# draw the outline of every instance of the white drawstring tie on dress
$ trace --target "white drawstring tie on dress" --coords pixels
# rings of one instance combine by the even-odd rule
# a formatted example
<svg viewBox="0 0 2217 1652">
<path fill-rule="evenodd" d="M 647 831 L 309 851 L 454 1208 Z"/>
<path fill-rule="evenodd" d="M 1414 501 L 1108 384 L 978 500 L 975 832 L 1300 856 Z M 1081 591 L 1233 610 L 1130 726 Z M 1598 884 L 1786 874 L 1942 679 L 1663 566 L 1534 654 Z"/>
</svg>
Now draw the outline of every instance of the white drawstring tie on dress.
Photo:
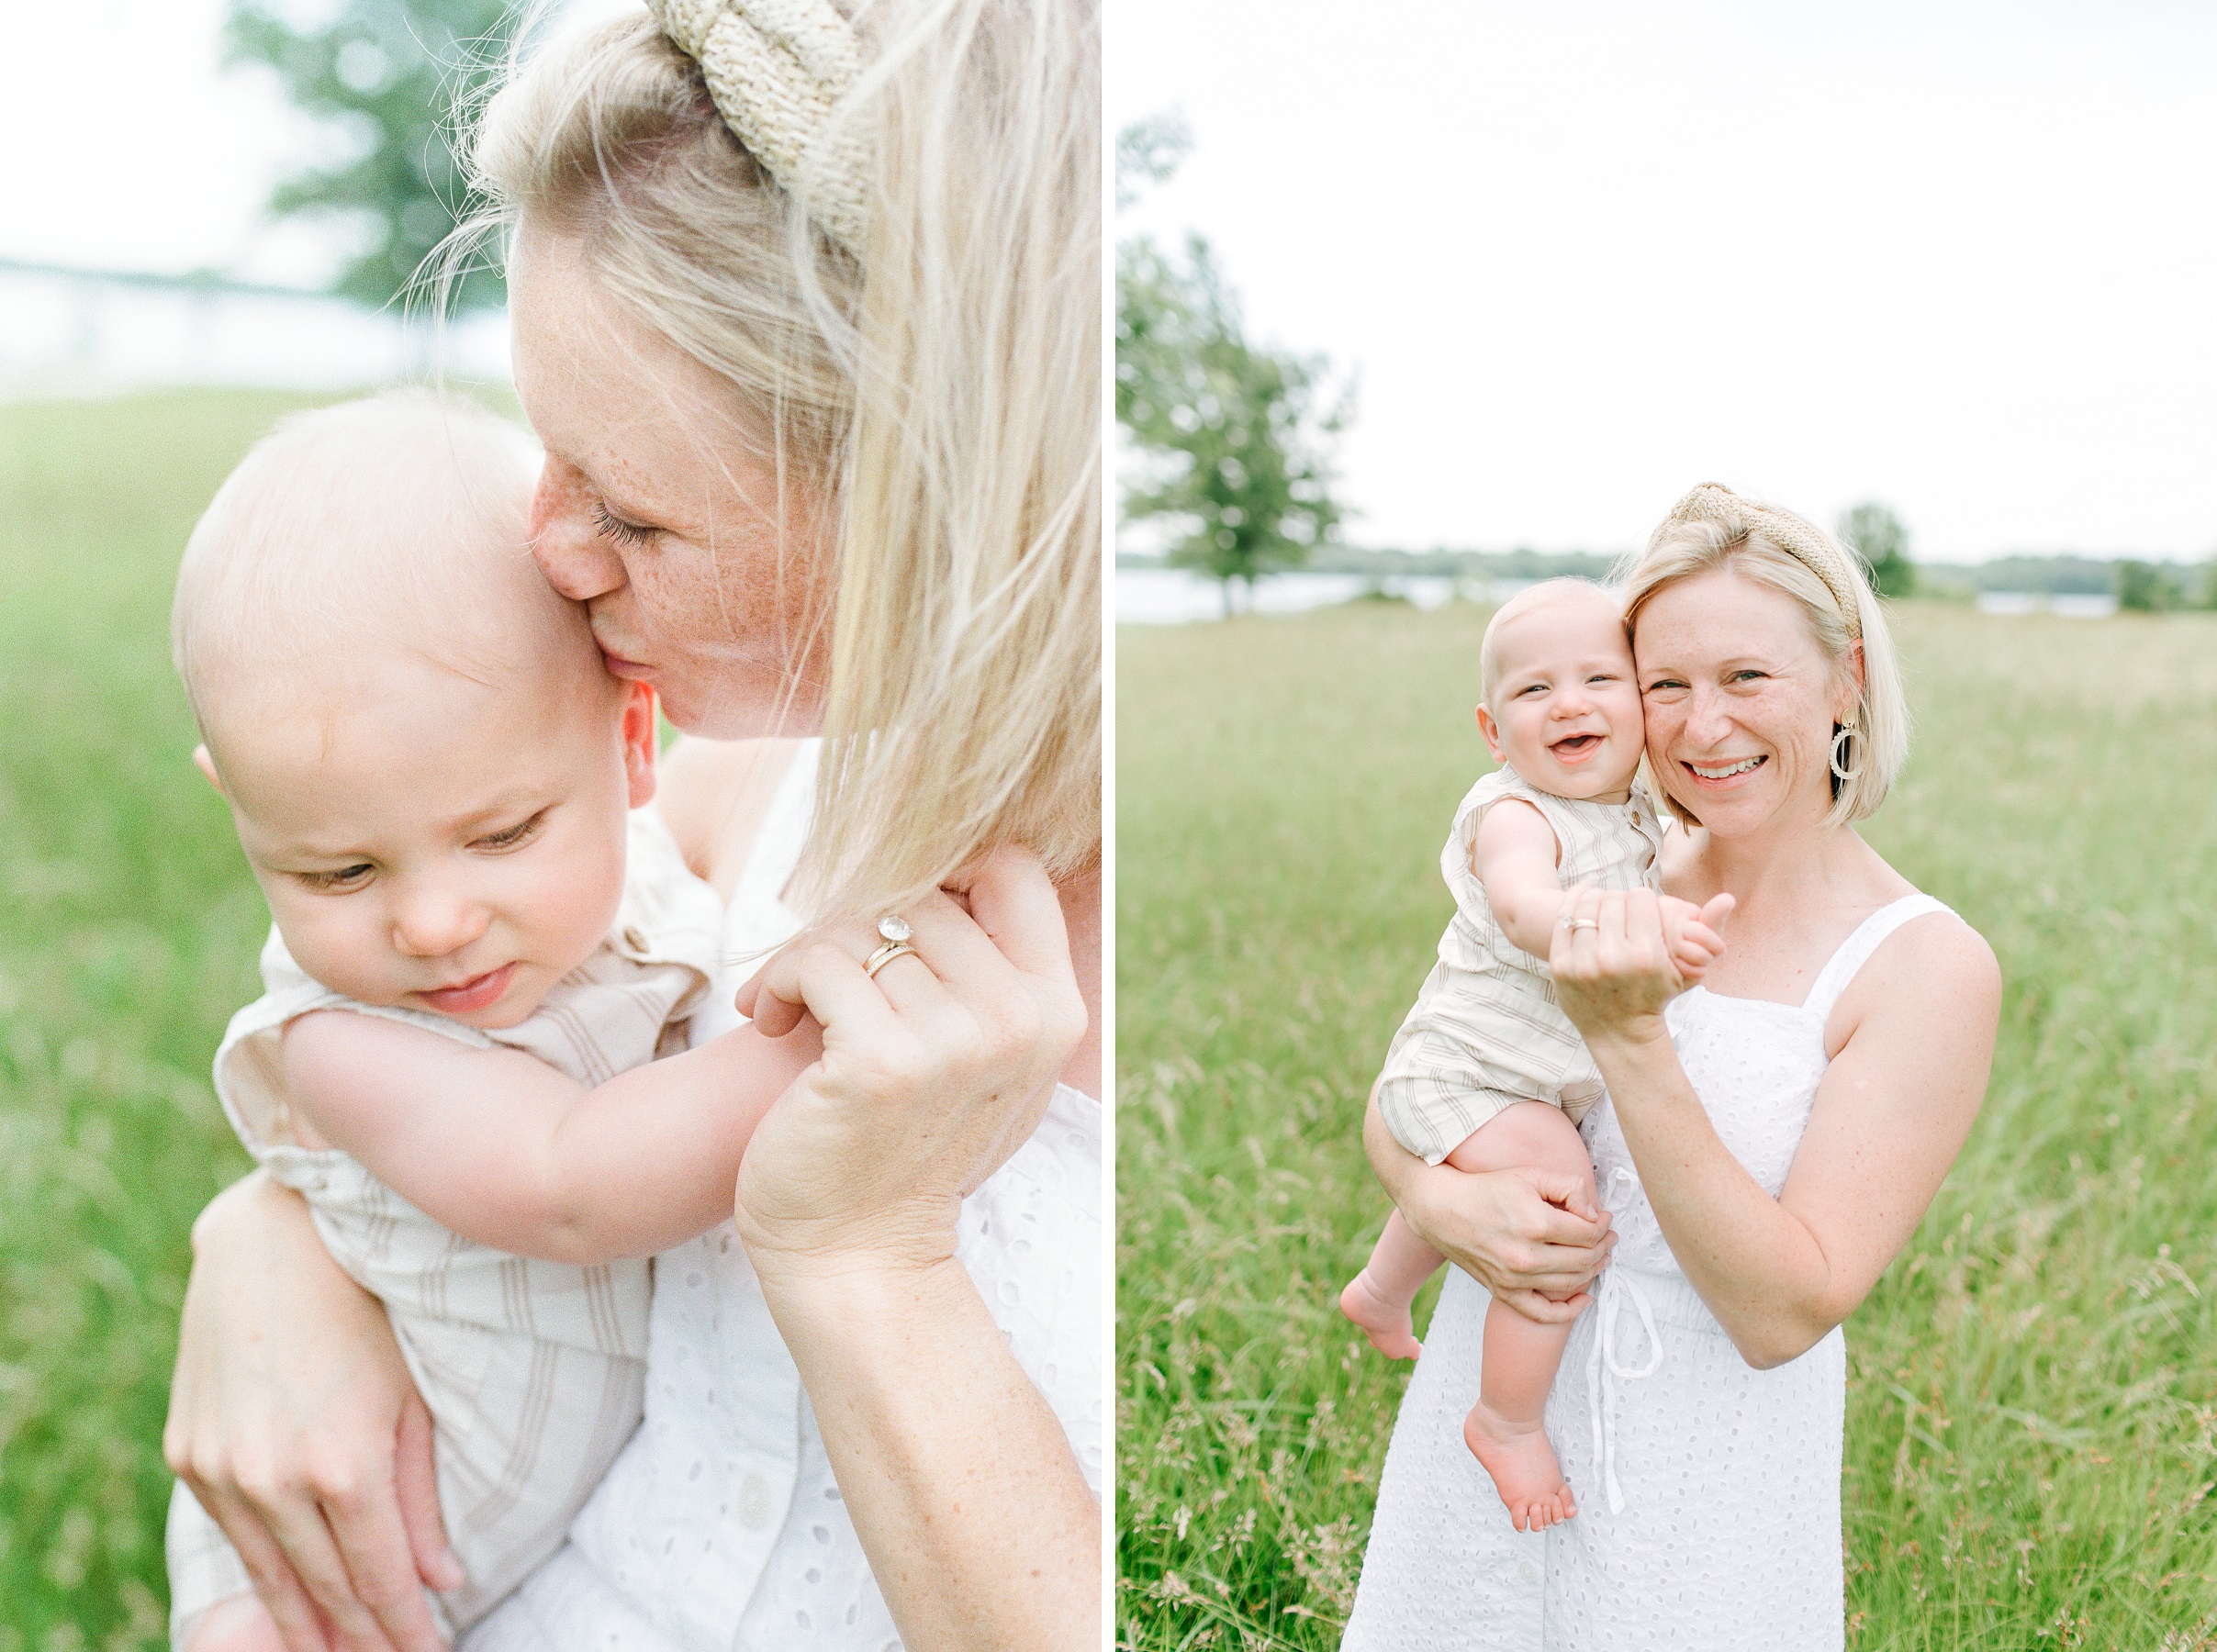
<svg viewBox="0 0 2217 1652">
<path fill-rule="evenodd" d="M 1606 1495 L 1611 1514 L 1621 1513 L 1625 1500 L 1616 1470 L 1616 1415 L 1618 1381 L 1645 1379 L 1658 1367 L 1663 1351 L 1650 1300 L 1625 1268 L 1613 1265 L 1604 1269 L 1596 1295 L 1594 1312 L 1598 1316 L 1586 1373 L 1590 1413 L 1600 1458 Z M 1620 1311 L 1628 1301 L 1636 1312 L 1648 1342 L 1647 1362 L 1634 1369 L 1619 1357 L 1618 1331 Z M 1612 1195 L 1620 1182 L 1639 1190 L 1639 1178 L 1630 1169 L 1619 1166 L 1612 1173 L 1609 1190 Z"/>
</svg>

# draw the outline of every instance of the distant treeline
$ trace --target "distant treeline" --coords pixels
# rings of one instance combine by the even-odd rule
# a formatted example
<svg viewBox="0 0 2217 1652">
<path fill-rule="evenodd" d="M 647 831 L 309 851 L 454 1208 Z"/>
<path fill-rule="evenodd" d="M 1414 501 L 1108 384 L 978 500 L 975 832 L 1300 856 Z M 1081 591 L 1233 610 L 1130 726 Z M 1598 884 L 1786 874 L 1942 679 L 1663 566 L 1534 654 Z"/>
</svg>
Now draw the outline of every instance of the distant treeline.
<svg viewBox="0 0 2217 1652">
<path fill-rule="evenodd" d="M 1380 579 L 1400 575 L 1439 575 L 1478 579 L 1533 579 L 1572 575 L 1602 579 L 1617 563 L 1620 553 L 1583 551 L 1542 552 L 1524 548 L 1497 552 L 1438 549 L 1419 552 L 1333 547 L 1316 550 L 1304 564 L 1307 571 L 1355 575 Z M 2120 567 L 2133 565 L 2129 559 L 2109 559 L 2070 554 L 2010 554 L 1978 564 L 1918 562 L 1914 567 L 1920 594 L 1972 596 L 1984 590 L 2047 595 L 2110 595 L 2118 593 Z M 1123 553 L 1118 558 L 1119 567 L 1162 567 L 1160 557 Z M 2183 583 L 2198 571 L 2190 565 L 2155 564 L 2155 570 L 2174 572 Z"/>
</svg>

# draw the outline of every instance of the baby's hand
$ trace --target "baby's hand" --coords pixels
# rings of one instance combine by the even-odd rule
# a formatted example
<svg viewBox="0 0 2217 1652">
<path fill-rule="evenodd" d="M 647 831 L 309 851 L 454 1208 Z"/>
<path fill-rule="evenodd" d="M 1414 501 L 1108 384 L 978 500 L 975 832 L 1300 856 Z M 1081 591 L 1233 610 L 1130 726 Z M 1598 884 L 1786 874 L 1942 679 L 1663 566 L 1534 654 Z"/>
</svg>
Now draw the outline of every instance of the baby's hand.
<svg viewBox="0 0 2217 1652">
<path fill-rule="evenodd" d="M 1704 907 L 1670 896 L 1658 897 L 1663 932 L 1674 968 L 1688 985 L 1698 983 L 1725 945 L 1718 930 L 1736 902 L 1730 895 L 1718 895 Z"/>
</svg>

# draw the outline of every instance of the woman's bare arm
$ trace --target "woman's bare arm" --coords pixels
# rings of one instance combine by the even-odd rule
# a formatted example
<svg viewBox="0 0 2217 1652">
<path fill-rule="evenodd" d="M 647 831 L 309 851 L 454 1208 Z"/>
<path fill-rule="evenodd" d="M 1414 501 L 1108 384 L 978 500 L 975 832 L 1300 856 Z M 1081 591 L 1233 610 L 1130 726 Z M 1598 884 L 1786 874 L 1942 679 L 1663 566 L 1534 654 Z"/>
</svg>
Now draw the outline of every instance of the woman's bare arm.
<svg viewBox="0 0 2217 1652">
<path fill-rule="evenodd" d="M 1750 1364 L 1766 1369 L 1800 1356 L 1857 1307 L 1914 1230 L 1965 1141 L 1985 1092 L 1999 1011 L 1999 973 L 1983 940 L 1958 921 L 1919 921 L 1883 944 L 1843 997 L 1827 1033 L 1839 1040 L 1781 1198 L 1773 1200 L 1722 1144 L 1680 1066 L 1660 1010 L 1674 991 L 1654 897 L 1644 892 L 1603 896 L 1587 889 L 1570 910 L 1600 925 L 1558 940 L 1553 966 L 1561 993 L 1602 1071 L 1648 1200 L 1681 1267 Z"/>
<path fill-rule="evenodd" d="M 1033 857 L 1005 851 L 991 859 L 969 891 L 969 910 L 938 894 L 907 910 L 920 957 L 893 959 L 871 979 L 860 966 L 877 938 L 866 932 L 819 937 L 775 958 L 743 1004 L 773 1036 L 806 1011 L 823 1026 L 823 1059 L 762 1121 L 740 1172 L 735 1215 L 773 1315 L 801 1371 L 846 1506 L 905 1644 L 920 1652 L 980 1647 L 1074 1648 L 1099 1644 L 1100 1511 L 1050 1406 L 1016 1363 L 969 1273 L 954 1256 L 958 1206 L 1031 1134 L 1087 1021 L 1056 892 Z"/>
</svg>

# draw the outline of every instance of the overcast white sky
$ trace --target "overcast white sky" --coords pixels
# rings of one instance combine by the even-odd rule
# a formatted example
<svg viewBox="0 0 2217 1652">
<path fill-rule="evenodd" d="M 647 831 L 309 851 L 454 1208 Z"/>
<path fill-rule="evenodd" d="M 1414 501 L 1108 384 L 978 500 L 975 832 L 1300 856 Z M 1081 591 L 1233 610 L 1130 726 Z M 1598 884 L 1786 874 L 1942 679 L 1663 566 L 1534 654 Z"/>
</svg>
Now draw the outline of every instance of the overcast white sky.
<svg viewBox="0 0 2217 1652">
<path fill-rule="evenodd" d="M 1259 335 L 1360 371 L 1359 421 L 1342 447 L 1351 538 L 1365 543 L 1617 548 L 1639 537 L 1688 483 L 1713 477 L 1823 517 L 1868 496 L 1895 505 L 1926 558 L 2065 548 L 2201 557 L 2217 549 L 2217 8 L 2200 0 L 1879 0 L 1863 5 L 1416 0 L 1108 0 L 1111 118 L 1182 107 L 1198 140 L 1184 172 L 1119 226 L 1210 236 Z M 218 71 L 220 0 L 114 0 L 95 48 L 75 9 L 39 0 L 0 0 L 0 255 L 132 269 L 219 267 L 274 282 L 316 280 L 332 262 L 329 240 L 260 219 L 269 183 L 310 140 L 263 75 Z"/>
<path fill-rule="evenodd" d="M 1205 232 L 1246 302 L 1251 332 L 1360 371 L 1359 420 L 1341 448 L 1356 543 L 1618 548 L 1640 538 L 1687 485 L 1713 478 L 1824 519 L 1866 497 L 1893 504 L 1925 559 L 2061 549 L 2200 557 L 2217 551 L 2217 6 L 2181 0 L 1898 0 L 1835 4 L 1369 0 L 1110 0 L 1108 106 L 1115 125 L 1175 106 L 1197 140 L 1183 173 L 1122 219 L 1119 231 Z"/>
<path fill-rule="evenodd" d="M 89 33 L 85 8 L 42 0 L 0 0 L 0 62 L 7 73 L 0 121 L 0 257 L 113 269 L 177 273 L 205 267 L 279 285 L 315 285 L 329 276 L 341 252 L 330 230 L 267 222 L 261 209 L 279 175 L 331 152 L 331 140 L 287 106 L 273 75 L 254 66 L 225 72 L 218 61 L 226 0 L 109 0 L 97 7 L 99 37 Z M 604 15 L 630 0 L 563 0 L 565 15 Z M 334 0 L 296 0 L 285 9 L 307 18 L 332 11 Z"/>
</svg>

